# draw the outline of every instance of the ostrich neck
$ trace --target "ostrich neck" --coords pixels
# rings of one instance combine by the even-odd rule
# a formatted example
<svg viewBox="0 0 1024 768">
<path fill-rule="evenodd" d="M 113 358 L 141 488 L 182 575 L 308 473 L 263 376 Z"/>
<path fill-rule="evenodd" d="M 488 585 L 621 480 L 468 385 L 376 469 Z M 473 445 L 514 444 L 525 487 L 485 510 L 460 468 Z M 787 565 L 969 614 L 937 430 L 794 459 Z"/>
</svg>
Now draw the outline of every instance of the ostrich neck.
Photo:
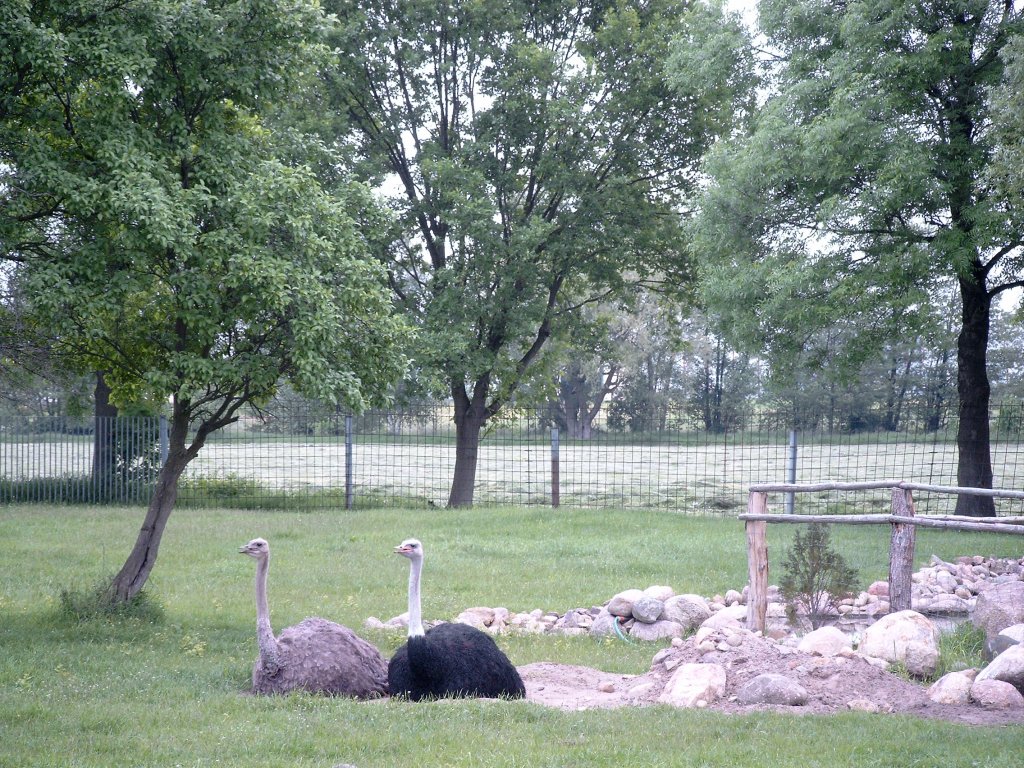
<svg viewBox="0 0 1024 768">
<path fill-rule="evenodd" d="M 257 636 L 260 657 L 265 666 L 276 667 L 278 663 L 278 645 L 273 633 L 271 626 L 267 596 L 267 576 L 269 568 L 269 557 L 258 561 L 256 575 Z"/>
<path fill-rule="evenodd" d="M 409 612 L 408 637 L 417 637 L 425 635 L 422 622 L 420 589 L 422 559 L 412 559 L 410 567 L 408 605 Z"/>
</svg>

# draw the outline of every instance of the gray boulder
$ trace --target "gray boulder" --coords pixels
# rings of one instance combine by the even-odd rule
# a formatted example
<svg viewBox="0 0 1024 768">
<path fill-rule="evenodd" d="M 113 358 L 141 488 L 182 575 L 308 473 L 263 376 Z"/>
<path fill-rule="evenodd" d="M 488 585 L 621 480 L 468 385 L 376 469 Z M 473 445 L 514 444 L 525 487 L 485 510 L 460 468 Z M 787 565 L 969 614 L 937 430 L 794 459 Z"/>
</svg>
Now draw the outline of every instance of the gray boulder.
<svg viewBox="0 0 1024 768">
<path fill-rule="evenodd" d="M 858 650 L 863 655 L 883 659 L 890 663 L 903 663 L 910 674 L 916 677 L 925 677 L 935 672 L 939 657 L 939 633 L 932 622 L 915 611 L 901 611 L 884 617 L 865 630 Z"/>
<path fill-rule="evenodd" d="M 630 636 L 642 641 L 656 641 L 678 637 L 682 637 L 683 633 L 683 629 L 678 623 L 666 620 L 662 620 L 651 623 L 642 622 L 638 620 L 631 627 L 629 633 Z"/>
<path fill-rule="evenodd" d="M 970 703 L 970 693 L 974 680 L 974 675 L 966 671 L 958 671 L 946 674 L 929 687 L 928 694 L 930 700 L 937 703 L 961 705 Z"/>
<path fill-rule="evenodd" d="M 711 611 L 706 600 L 701 596 L 693 594 L 682 594 L 670 598 L 664 602 L 663 611 L 663 618 L 680 624 L 686 632 L 699 626 L 711 616 Z"/>
<path fill-rule="evenodd" d="M 846 650 L 852 649 L 852 638 L 841 630 L 832 626 L 826 626 L 810 632 L 801 639 L 797 647 L 799 651 L 827 657 L 835 656 Z"/>
<path fill-rule="evenodd" d="M 629 589 L 621 592 L 612 597 L 606 607 L 609 613 L 620 618 L 630 618 L 632 614 L 633 603 L 644 595 L 640 589 Z"/>
<path fill-rule="evenodd" d="M 977 676 L 976 681 L 992 679 L 1009 683 L 1019 690 L 1024 693 L 1024 645 L 1015 644 L 995 657 Z"/>
<path fill-rule="evenodd" d="M 993 638 L 1006 628 L 1024 622 L 1024 582 L 1015 580 L 989 586 L 978 595 L 972 617 L 974 625 L 984 630 L 988 639 Z"/>
<path fill-rule="evenodd" d="M 608 612 L 607 609 L 602 609 L 594 619 L 589 630 L 590 634 L 597 637 L 612 636 L 616 635 L 615 620 L 617 617 Z"/>
<path fill-rule="evenodd" d="M 783 675 L 770 673 L 756 676 L 737 691 L 737 699 L 740 703 L 749 705 L 760 704 L 791 706 L 800 706 L 806 704 L 808 697 L 808 691 L 797 682 Z"/>
<path fill-rule="evenodd" d="M 997 680 L 988 679 L 984 680 L 976 680 L 971 689 L 971 700 L 984 707 L 995 709 L 1024 709 L 1024 696 L 1011 684 Z"/>
<path fill-rule="evenodd" d="M 636 621 L 648 624 L 652 624 L 662 618 L 664 611 L 664 602 L 656 597 L 644 595 L 635 600 L 632 606 L 632 616 Z"/>
<path fill-rule="evenodd" d="M 679 666 L 666 684 L 658 700 L 659 702 L 679 707 L 703 707 L 712 703 L 724 695 L 727 683 L 727 675 L 724 667 L 717 664 L 687 663 Z"/>
</svg>

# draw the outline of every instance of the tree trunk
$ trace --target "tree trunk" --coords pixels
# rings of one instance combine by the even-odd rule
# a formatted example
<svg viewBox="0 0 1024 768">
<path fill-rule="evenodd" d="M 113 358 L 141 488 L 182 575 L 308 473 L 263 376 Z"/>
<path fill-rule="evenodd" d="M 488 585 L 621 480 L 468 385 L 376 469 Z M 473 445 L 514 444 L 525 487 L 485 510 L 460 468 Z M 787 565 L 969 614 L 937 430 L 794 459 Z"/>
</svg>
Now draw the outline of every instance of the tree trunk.
<svg viewBox="0 0 1024 768">
<path fill-rule="evenodd" d="M 94 392 L 94 426 L 92 474 L 93 489 L 96 500 L 103 500 L 112 485 L 112 480 L 115 469 L 115 420 L 118 414 L 116 406 L 112 405 L 109 398 L 111 391 L 105 380 L 103 371 L 97 371 Z"/>
<path fill-rule="evenodd" d="M 188 417 L 184 410 L 176 406 L 172 417 L 167 460 L 161 470 L 142 526 L 133 549 L 119 572 L 113 579 L 109 589 L 111 602 L 126 603 L 132 600 L 143 588 L 155 563 L 162 535 L 176 500 L 179 478 L 198 450 L 197 443 L 187 448 Z"/>
<path fill-rule="evenodd" d="M 962 325 L 957 345 L 958 364 L 959 425 L 957 434 L 958 458 L 957 483 L 963 487 L 992 488 L 993 475 L 990 451 L 990 424 L 989 420 L 990 390 L 986 364 L 990 319 L 990 297 L 984 287 L 984 277 L 978 268 L 974 274 L 960 279 L 962 302 Z M 959 515 L 982 517 L 995 516 L 994 500 L 990 497 L 959 495 L 955 513 Z"/>
<path fill-rule="evenodd" d="M 487 420 L 487 413 L 483 403 L 482 393 L 478 391 L 471 401 L 460 387 L 455 387 L 456 460 L 448 504 L 449 507 L 469 507 L 473 505 L 480 438 L 481 431 Z M 481 390 L 481 385 L 478 381 L 477 390 Z"/>
</svg>

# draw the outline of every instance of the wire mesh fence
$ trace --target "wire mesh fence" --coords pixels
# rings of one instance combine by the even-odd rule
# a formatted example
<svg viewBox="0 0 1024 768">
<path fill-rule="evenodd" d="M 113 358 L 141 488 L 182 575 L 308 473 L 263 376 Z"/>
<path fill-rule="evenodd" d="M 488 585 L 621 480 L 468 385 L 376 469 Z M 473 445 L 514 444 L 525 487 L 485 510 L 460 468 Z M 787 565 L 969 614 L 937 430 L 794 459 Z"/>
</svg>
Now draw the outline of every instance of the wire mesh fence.
<svg viewBox="0 0 1024 768">
<path fill-rule="evenodd" d="M 955 412 L 946 412 L 941 419 L 916 419 L 909 409 L 899 429 L 855 428 L 838 421 L 792 429 L 793 415 L 772 411 L 751 412 L 728 430 L 705 430 L 683 414 L 663 420 L 662 428 L 641 433 L 620 429 L 602 414 L 584 434 L 555 427 L 547 410 L 513 409 L 487 426 L 480 445 L 475 488 L 475 504 L 497 504 L 661 508 L 689 514 L 735 514 L 744 510 L 751 484 L 786 482 L 857 482 L 892 479 L 939 485 L 956 485 L 957 461 Z M 248 415 L 232 426 L 213 434 L 183 475 L 179 488 L 179 504 L 275 508 L 308 508 L 446 505 L 455 464 L 455 432 L 450 405 L 351 416 L 306 403 L 291 403 Z M 67 503 L 107 501 L 137 503 L 148 502 L 166 446 L 166 431 L 155 417 L 84 424 L 52 419 L 46 424 L 0 423 L 0 501 Z M 1024 489 L 1024 459 L 1021 452 L 1024 405 L 1012 402 L 993 410 L 991 450 L 995 488 Z M 890 500 L 885 493 L 822 493 L 787 498 L 787 510 L 838 513 L 886 508 Z M 919 512 L 952 514 L 955 497 L 921 498 Z M 999 514 L 1024 514 L 1021 503 L 1004 499 L 996 503 Z"/>
</svg>

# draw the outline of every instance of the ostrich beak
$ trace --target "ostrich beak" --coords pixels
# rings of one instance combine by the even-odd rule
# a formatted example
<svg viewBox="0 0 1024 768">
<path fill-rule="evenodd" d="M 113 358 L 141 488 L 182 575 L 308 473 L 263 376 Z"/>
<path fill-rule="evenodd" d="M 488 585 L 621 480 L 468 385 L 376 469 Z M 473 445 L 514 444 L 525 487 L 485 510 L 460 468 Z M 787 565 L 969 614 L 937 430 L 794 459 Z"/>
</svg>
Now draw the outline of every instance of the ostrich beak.
<svg viewBox="0 0 1024 768">
<path fill-rule="evenodd" d="M 410 552 L 412 548 L 402 545 L 394 547 L 393 552 L 396 554 L 406 554 Z"/>
</svg>

